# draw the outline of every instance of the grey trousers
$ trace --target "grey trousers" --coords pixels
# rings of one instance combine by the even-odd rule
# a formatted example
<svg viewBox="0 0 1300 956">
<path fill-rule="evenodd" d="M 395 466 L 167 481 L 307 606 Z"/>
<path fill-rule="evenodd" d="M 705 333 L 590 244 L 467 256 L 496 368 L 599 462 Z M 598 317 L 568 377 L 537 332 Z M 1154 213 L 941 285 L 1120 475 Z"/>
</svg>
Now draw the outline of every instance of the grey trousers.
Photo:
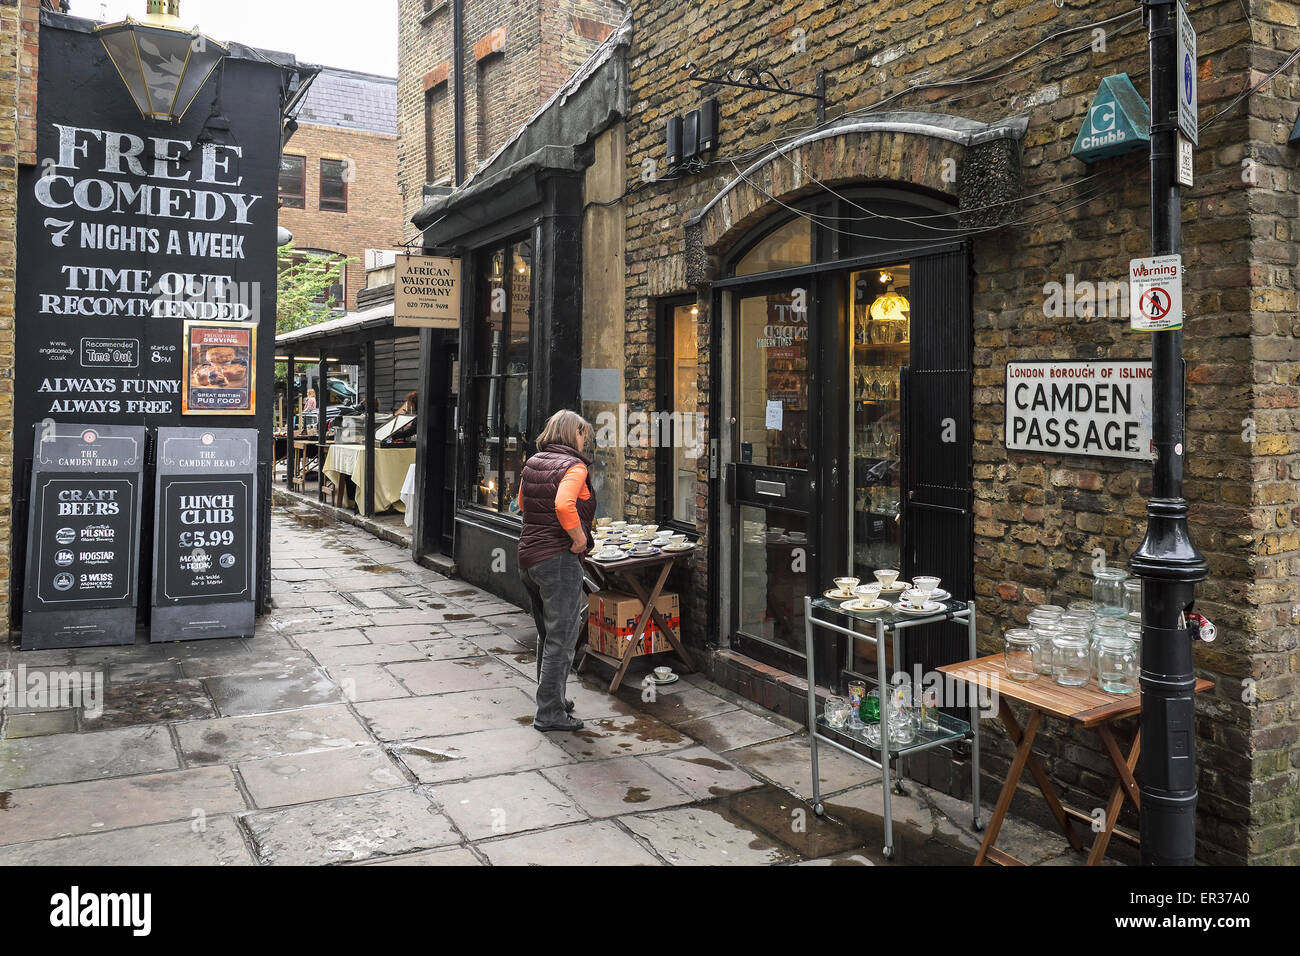
<svg viewBox="0 0 1300 956">
<path fill-rule="evenodd" d="M 528 594 L 538 633 L 537 668 L 538 679 L 536 723 L 549 726 L 566 722 L 565 689 L 576 646 L 587 619 L 587 602 L 582 583 L 583 577 L 580 557 L 567 551 L 530 568 L 520 569 L 520 577 Z"/>
</svg>

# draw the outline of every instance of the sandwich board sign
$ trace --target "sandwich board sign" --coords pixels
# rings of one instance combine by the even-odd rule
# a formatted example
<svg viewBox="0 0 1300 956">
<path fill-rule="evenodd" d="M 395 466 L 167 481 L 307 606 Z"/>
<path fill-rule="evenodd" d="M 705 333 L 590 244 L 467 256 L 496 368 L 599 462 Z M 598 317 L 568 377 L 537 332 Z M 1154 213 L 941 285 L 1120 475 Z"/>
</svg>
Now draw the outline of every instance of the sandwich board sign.
<svg viewBox="0 0 1300 956">
<path fill-rule="evenodd" d="M 1129 296 L 1131 329 L 1135 331 L 1164 331 L 1181 329 L 1183 324 L 1182 273 L 1181 254 L 1132 259 L 1129 266 Z"/>
<path fill-rule="evenodd" d="M 256 571 L 257 456 L 258 434 L 256 429 L 163 428 L 158 428 L 155 508 L 154 583 L 151 630 L 151 642 L 244 636 L 254 634 Z"/>
<path fill-rule="evenodd" d="M 142 426 L 72 424 L 49 422 L 35 424 L 21 646 L 24 650 L 134 643 L 136 633 L 142 477 L 147 429 Z"/>
</svg>

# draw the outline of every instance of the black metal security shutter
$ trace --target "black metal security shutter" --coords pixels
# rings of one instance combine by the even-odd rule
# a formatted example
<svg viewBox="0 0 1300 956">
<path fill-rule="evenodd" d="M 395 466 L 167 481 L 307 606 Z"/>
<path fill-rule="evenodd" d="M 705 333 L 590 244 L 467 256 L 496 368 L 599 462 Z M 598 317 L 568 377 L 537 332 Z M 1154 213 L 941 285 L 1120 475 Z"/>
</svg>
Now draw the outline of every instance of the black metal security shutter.
<svg viewBox="0 0 1300 956">
<path fill-rule="evenodd" d="M 906 577 L 929 574 L 943 578 L 942 587 L 963 601 L 973 597 L 972 438 L 971 422 L 973 342 L 969 251 L 963 248 L 914 260 L 911 287 L 911 364 L 904 379 L 903 571 Z M 961 630 L 947 623 L 918 629 L 905 644 L 904 665 L 910 674 L 919 663 L 923 671 L 968 658 L 967 637 Z"/>
</svg>

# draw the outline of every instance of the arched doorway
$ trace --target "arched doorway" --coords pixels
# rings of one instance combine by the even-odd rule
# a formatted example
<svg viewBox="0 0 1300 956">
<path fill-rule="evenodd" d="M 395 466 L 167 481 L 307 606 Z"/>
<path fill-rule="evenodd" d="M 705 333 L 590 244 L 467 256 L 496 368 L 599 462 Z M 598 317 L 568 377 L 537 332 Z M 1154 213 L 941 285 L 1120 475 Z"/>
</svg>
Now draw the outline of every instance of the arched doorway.
<svg viewBox="0 0 1300 956">
<path fill-rule="evenodd" d="M 720 336 L 713 400 L 721 411 L 718 433 L 724 495 L 713 553 L 721 611 L 720 629 L 738 652 L 796 673 L 804 669 L 803 595 L 820 593 L 838 575 L 870 579 L 877 568 L 939 575 L 956 598 L 972 596 L 970 255 L 950 200 L 931 191 L 884 184 L 848 183 L 792 201 L 769 202 L 767 215 L 718 258 L 719 277 L 712 282 Z M 816 662 L 822 674 L 867 670 L 845 643 Z M 949 657 L 941 633 L 918 640 L 900 665 Z"/>
</svg>

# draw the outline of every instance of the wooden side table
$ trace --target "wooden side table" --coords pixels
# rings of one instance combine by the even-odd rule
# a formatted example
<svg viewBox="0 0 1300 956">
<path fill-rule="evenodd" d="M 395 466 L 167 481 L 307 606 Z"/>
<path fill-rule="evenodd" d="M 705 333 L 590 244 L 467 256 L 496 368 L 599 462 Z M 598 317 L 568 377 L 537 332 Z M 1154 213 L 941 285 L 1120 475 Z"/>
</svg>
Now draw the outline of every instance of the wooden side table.
<svg viewBox="0 0 1300 956">
<path fill-rule="evenodd" d="M 1025 683 L 1007 678 L 1002 653 L 955 664 L 942 666 L 938 670 L 967 685 L 989 688 L 997 693 L 999 717 L 1017 748 L 974 863 L 977 867 L 991 861 L 1002 865 L 1024 865 L 1023 861 L 995 847 L 997 835 L 1009 809 L 1022 773 L 1028 769 L 1072 849 L 1083 850 L 1082 842 L 1070 822 L 1075 819 L 1096 830 L 1097 817 L 1062 803 L 1039 760 L 1032 754 L 1032 744 L 1045 716 L 1056 717 L 1097 733 L 1118 777 L 1105 808 L 1104 817 L 1088 854 L 1087 866 L 1100 865 L 1113 834 L 1137 846 L 1139 837 L 1115 827 L 1121 807 L 1126 799 L 1140 810 L 1140 792 L 1134 776 L 1140 750 L 1140 733 L 1136 734 L 1125 754 L 1109 725 L 1118 720 L 1141 713 L 1140 694 L 1120 695 L 1105 692 L 1092 683 L 1082 687 L 1063 687 L 1046 675 Z M 1030 716 L 1022 728 L 1008 703 L 1012 701 L 1030 708 Z M 1214 687 L 1212 682 L 1198 678 L 1195 689 L 1198 694 Z"/>
<path fill-rule="evenodd" d="M 597 562 L 583 555 L 582 565 L 602 587 L 613 586 L 636 596 L 643 603 L 643 610 L 631 636 L 624 644 L 620 658 L 594 651 L 587 643 L 577 669 L 579 673 L 588 656 L 593 657 L 615 668 L 615 673 L 608 690 L 613 694 L 619 687 L 638 644 L 644 635 L 649 622 L 652 618 L 683 663 L 687 673 L 694 672 L 694 666 L 691 657 L 657 609 L 655 603 L 661 594 L 669 573 L 677 559 L 693 553 L 693 549 L 677 553 L 663 551 L 650 557 L 632 558 L 614 562 Z M 639 576 L 640 571 L 659 569 L 654 583 L 648 592 Z"/>
</svg>

